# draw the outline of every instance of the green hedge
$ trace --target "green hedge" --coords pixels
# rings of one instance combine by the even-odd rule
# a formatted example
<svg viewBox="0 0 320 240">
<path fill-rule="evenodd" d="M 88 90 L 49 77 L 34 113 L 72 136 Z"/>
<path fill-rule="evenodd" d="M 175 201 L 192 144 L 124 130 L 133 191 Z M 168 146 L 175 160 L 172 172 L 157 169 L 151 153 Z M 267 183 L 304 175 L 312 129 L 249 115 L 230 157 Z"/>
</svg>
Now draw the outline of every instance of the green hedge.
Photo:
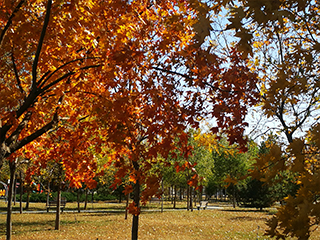
<svg viewBox="0 0 320 240">
<path fill-rule="evenodd" d="M 30 193 L 30 202 L 46 202 L 47 198 L 47 194 L 45 193 Z M 95 201 L 102 201 L 111 200 L 115 200 L 118 198 L 115 196 L 110 194 L 105 196 L 105 195 L 98 194 L 94 194 L 93 199 Z M 75 192 L 63 192 L 62 191 L 61 196 L 66 198 L 67 202 L 76 202 L 77 200 L 77 193 Z M 22 196 L 22 201 L 26 202 L 27 200 L 27 193 L 24 193 Z M 55 198 L 56 198 L 57 194 L 56 192 L 52 193 L 51 192 L 50 198 L 51 200 Z M 85 201 L 85 194 L 81 194 L 80 196 L 80 200 L 81 202 Z M 88 200 L 89 202 L 92 201 L 92 194 L 89 194 L 88 196 Z M 17 194 L 16 197 L 17 200 L 19 200 L 21 195 Z"/>
</svg>

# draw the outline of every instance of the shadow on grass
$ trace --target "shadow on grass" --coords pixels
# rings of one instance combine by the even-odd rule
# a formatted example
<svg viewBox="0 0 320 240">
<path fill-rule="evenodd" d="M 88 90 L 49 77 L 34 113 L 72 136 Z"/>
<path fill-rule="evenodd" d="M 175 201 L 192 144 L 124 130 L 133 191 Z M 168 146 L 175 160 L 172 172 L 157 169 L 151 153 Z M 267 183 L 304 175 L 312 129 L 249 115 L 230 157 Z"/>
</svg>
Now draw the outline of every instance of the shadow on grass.
<svg viewBox="0 0 320 240">
<path fill-rule="evenodd" d="M 222 209 L 219 211 L 235 212 L 254 212 L 267 213 L 271 211 L 266 209 L 264 210 L 255 209 L 249 208 L 237 208 L 233 209 Z"/>
<path fill-rule="evenodd" d="M 238 217 L 234 217 L 230 218 L 230 220 L 243 221 L 258 221 L 262 220 L 263 221 L 267 221 L 268 219 L 264 217 L 260 218 L 262 217 L 256 217 L 244 216 L 240 216 Z"/>
<path fill-rule="evenodd" d="M 46 230 L 45 229 L 44 226 L 52 226 L 54 229 L 55 223 L 55 221 L 54 220 L 51 220 L 47 221 L 34 221 L 30 222 L 14 221 L 13 224 L 13 228 L 18 227 L 28 227 L 29 230 L 27 231 L 33 231 L 33 232 Z M 5 235 L 6 233 L 6 223 L 0 223 L 0 235 Z M 15 230 L 15 234 L 19 234 L 23 232 Z M 47 229 L 50 230 L 52 229 Z"/>
<path fill-rule="evenodd" d="M 32 211 L 30 212 L 35 211 L 43 211 L 47 209 L 45 208 L 37 208 L 33 207 L 26 210 L 24 207 L 23 210 L 24 211 Z M 7 207 L 0 207 L 0 212 L 7 212 Z M 16 212 L 21 210 L 20 209 L 19 207 L 18 207 L 12 207 L 12 211 Z"/>
<path fill-rule="evenodd" d="M 124 212 L 109 212 L 105 211 L 107 212 L 100 211 L 102 212 L 89 213 L 85 213 L 80 216 L 82 216 L 95 217 L 93 216 L 102 217 L 108 216 L 119 215 L 123 215 L 124 217 Z"/>
<path fill-rule="evenodd" d="M 15 221 L 13 223 L 14 234 L 17 235 L 23 234 L 25 231 L 32 232 L 53 231 L 55 226 L 55 220 L 49 220 L 47 221 L 33 221 L 29 222 Z M 74 220 L 61 220 L 60 223 L 62 225 L 73 225 L 80 224 L 84 223 L 84 221 Z M 0 236 L 5 236 L 6 234 L 6 223 L 4 222 L 5 223 L 0 223 Z M 105 214 L 88 214 L 88 216 L 105 216 Z M 17 227 L 21 227 L 23 229 L 28 229 L 24 231 L 19 231 Z M 110 222 L 113 220 L 106 220 L 106 222 Z M 107 214 L 110 215 L 112 214 Z"/>
</svg>

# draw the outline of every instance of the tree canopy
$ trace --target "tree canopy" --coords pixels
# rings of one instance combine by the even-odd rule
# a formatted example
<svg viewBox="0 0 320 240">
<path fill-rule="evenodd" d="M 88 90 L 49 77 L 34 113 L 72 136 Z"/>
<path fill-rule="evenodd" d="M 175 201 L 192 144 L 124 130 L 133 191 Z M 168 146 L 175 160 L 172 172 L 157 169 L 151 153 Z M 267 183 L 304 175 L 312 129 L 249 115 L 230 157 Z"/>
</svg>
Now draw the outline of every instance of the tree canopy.
<svg viewBox="0 0 320 240">
<path fill-rule="evenodd" d="M 45 164 L 49 158 L 62 163 L 67 178 L 77 186 L 79 181 L 86 180 L 80 175 L 89 170 L 97 167 L 92 149 L 98 153 L 102 145 L 111 149 L 110 158 L 118 170 L 115 184 L 127 173 L 136 187 L 136 199 L 130 209 L 134 215 L 139 215 L 139 184 L 153 185 L 159 180 L 145 173 L 156 160 L 158 155 L 167 156 L 171 150 L 175 148 L 174 139 L 179 136 L 179 145 L 187 157 L 188 153 L 186 126 L 198 126 L 197 119 L 207 115 L 216 119 L 218 128 L 213 128 L 214 133 L 220 130 L 225 131 L 231 143 L 238 142 L 243 149 L 246 142 L 243 136 L 247 107 L 256 103 L 259 95 L 255 85 L 257 75 L 249 70 L 240 52 L 230 48 L 230 59 L 222 59 L 210 48 L 204 46 L 206 36 L 210 34 L 211 24 L 210 11 L 219 12 L 220 6 L 211 6 L 198 0 L 170 1 L 102 1 L 98 0 L 86 1 L 79 0 L 67 1 L 19 0 L 21 1 L 3 1 L 0 5 L 0 156 L 0 169 L 5 159 L 9 160 L 11 172 L 14 172 L 21 156 L 31 159 L 37 157 L 38 165 Z M 141 196 L 144 201 L 155 191 L 153 186 Z M 212 107 L 209 112 L 206 107 L 208 101 Z M 85 179 L 93 179 L 90 173 Z"/>
</svg>

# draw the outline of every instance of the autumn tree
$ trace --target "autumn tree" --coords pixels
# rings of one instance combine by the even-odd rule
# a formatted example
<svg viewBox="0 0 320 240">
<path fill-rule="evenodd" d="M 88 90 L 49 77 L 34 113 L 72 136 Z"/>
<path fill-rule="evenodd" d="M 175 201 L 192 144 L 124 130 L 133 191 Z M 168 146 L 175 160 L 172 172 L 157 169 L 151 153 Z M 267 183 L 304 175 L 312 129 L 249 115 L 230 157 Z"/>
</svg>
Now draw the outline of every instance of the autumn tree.
<svg viewBox="0 0 320 240">
<path fill-rule="evenodd" d="M 237 38 L 239 36 L 238 49 L 250 55 L 252 68 L 259 72 L 261 82 L 257 87 L 261 90 L 262 100 L 261 108 L 266 117 L 273 120 L 273 128 L 277 129 L 279 134 L 283 134 L 285 139 L 278 143 L 270 145 L 270 152 L 261 156 L 257 164 L 260 174 L 271 180 L 279 172 L 288 170 L 292 172 L 299 187 L 296 196 L 290 196 L 286 199 L 286 203 L 269 223 L 270 228 L 267 233 L 280 239 L 289 236 L 294 236 L 300 239 L 308 239 L 319 218 L 316 182 L 317 182 L 318 170 L 317 165 L 318 159 L 316 143 L 319 137 L 316 133 L 318 128 L 319 92 L 319 82 L 318 78 L 319 68 L 319 1 L 238 1 L 238 5 L 233 5 L 229 28 L 235 29 Z"/>
<path fill-rule="evenodd" d="M 247 124 L 244 120 L 248 105 L 254 104 L 259 95 L 255 89 L 256 75 L 248 69 L 241 54 L 234 49 L 230 50 L 229 59 L 221 59 L 212 49 L 202 46 L 211 29 L 209 11 L 218 12 L 220 8 L 219 4 L 211 6 L 200 1 L 111 1 L 107 3 L 95 0 L 89 1 L 78 0 L 57 2 L 38 0 L 3 1 L 0 6 L 0 57 L 1 61 L 0 74 L 0 169 L 5 159 L 9 160 L 10 168 L 14 170 L 22 154 L 33 156 L 38 155 L 44 156 L 42 164 L 49 158 L 62 161 L 66 171 L 66 177 L 77 186 L 82 176 L 83 170 L 95 165 L 94 158 L 90 158 L 90 145 L 99 148 L 102 138 L 96 138 L 100 123 L 104 125 L 104 143 L 119 153 L 111 155 L 118 170 L 115 184 L 119 184 L 122 174 L 128 174 L 134 184 L 135 197 L 130 209 L 133 214 L 133 240 L 138 238 L 137 232 L 141 184 L 147 184 L 140 199 L 144 202 L 154 192 L 159 181 L 158 176 L 143 177 L 159 154 L 165 157 L 174 146 L 173 141 L 174 137 L 180 137 L 179 144 L 187 156 L 189 152 L 185 130 L 187 124 L 197 126 L 196 118 L 205 115 L 216 118 L 218 128 L 213 128 L 212 131 L 224 130 L 231 143 L 238 142 L 243 149 L 246 142 L 242 137 L 244 128 Z M 7 239 L 11 239 L 11 221 L 8 213 Z M 48 146 L 48 152 L 43 153 L 39 150 L 42 145 Z M 204 103 L 209 100 L 211 106 L 210 111 L 206 111 L 207 107 Z M 51 135 L 49 141 L 45 136 L 51 130 L 56 135 Z M 80 157 L 83 153 L 88 157 L 84 160 Z M 85 135 L 91 130 L 92 138 Z"/>
<path fill-rule="evenodd" d="M 211 156 L 210 145 L 209 141 L 214 141 L 214 135 L 210 134 L 207 134 L 211 136 L 210 140 L 204 138 L 205 133 L 202 133 L 200 129 L 188 129 L 188 144 L 191 148 L 190 151 L 190 155 L 187 159 L 184 155 L 182 151 L 173 151 L 173 158 L 170 154 L 169 159 L 168 159 L 172 166 L 163 170 L 164 180 L 174 188 L 175 195 L 174 196 L 174 207 L 175 209 L 175 203 L 177 191 L 177 187 L 183 188 L 187 188 L 187 200 L 189 200 L 187 204 L 188 211 L 191 207 L 190 201 L 196 202 L 197 198 L 192 200 L 192 195 L 195 195 L 195 188 L 199 190 L 198 193 L 201 194 L 204 185 L 206 185 L 207 181 L 212 173 L 211 169 L 213 166 L 213 162 Z M 192 186 L 191 189 L 187 183 L 192 180 L 195 175 L 199 177 L 201 181 L 198 183 L 202 187 L 197 186 Z"/>
</svg>

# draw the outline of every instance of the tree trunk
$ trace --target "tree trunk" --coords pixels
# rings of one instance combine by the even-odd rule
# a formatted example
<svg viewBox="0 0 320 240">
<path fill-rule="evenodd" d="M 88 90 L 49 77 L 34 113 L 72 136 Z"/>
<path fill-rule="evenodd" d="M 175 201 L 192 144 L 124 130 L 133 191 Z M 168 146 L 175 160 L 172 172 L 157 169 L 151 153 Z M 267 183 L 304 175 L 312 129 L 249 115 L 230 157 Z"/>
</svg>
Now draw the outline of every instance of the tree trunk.
<svg viewBox="0 0 320 240">
<path fill-rule="evenodd" d="M 162 193 L 161 197 L 162 195 L 161 202 L 161 214 L 163 212 L 164 198 L 164 183 L 162 178 Z"/>
<path fill-rule="evenodd" d="M 173 207 L 175 210 L 176 206 L 176 202 L 177 192 L 177 188 L 175 184 L 174 186 L 174 192 L 173 203 Z"/>
<path fill-rule="evenodd" d="M 133 215 L 132 228 L 132 240 L 137 240 L 138 238 L 138 234 L 139 218 L 139 214 L 135 215 Z M 134 200 L 133 198 L 136 207 L 140 208 L 140 184 L 138 180 L 137 180 L 135 185 L 134 188 Z"/>
<path fill-rule="evenodd" d="M 190 193 L 189 195 L 190 190 L 190 186 L 188 184 L 187 189 L 187 210 L 189 211 L 190 210 L 189 199 Z"/>
<path fill-rule="evenodd" d="M 190 196 L 190 207 L 192 213 L 193 210 L 193 187 L 190 187 L 190 192 L 189 190 Z"/>
<path fill-rule="evenodd" d="M 61 197 L 61 180 L 58 184 L 58 188 L 57 199 L 56 198 L 57 202 L 56 213 L 55 226 L 55 230 L 59 230 L 60 228 L 60 213 Z"/>
<path fill-rule="evenodd" d="M 78 189 L 77 192 L 77 203 L 78 213 L 82 212 L 81 211 L 80 206 L 80 189 Z"/>
<path fill-rule="evenodd" d="M 233 183 L 233 198 L 232 196 L 233 200 L 232 198 L 233 206 L 234 209 L 236 207 L 235 194 L 236 190 L 235 192 L 235 186 Z"/>
<path fill-rule="evenodd" d="M 129 194 L 128 192 L 126 201 L 125 216 L 125 220 L 127 220 L 128 212 L 129 201 L 130 197 L 130 192 Z"/>
<path fill-rule="evenodd" d="M 13 196 L 14 199 L 14 207 L 16 204 L 16 190 L 17 180 L 17 176 L 15 176 L 14 180 L 14 184 L 13 189 L 14 193 L 13 191 L 14 197 Z"/>
<path fill-rule="evenodd" d="M 87 208 L 88 198 L 88 189 L 85 189 L 85 197 L 84 210 L 88 209 Z"/>
<path fill-rule="evenodd" d="M 122 194 L 120 190 L 119 197 L 119 203 L 122 203 Z"/>
<path fill-rule="evenodd" d="M 12 201 L 13 193 L 15 185 L 15 176 L 16 166 L 16 162 L 12 161 L 13 162 L 9 162 L 10 172 L 10 182 L 8 190 L 8 195 L 7 210 L 7 214 L 6 231 L 6 240 L 11 240 L 12 238 Z"/>
<path fill-rule="evenodd" d="M 49 206 L 50 196 L 50 181 L 48 181 L 47 192 L 47 194 L 46 205 Z"/>
<path fill-rule="evenodd" d="M 27 196 L 25 210 L 28 210 L 29 209 L 30 197 L 30 193 L 31 189 L 30 184 L 27 189 Z"/>
<path fill-rule="evenodd" d="M 140 182 L 138 178 L 134 186 L 133 195 L 134 193 L 133 199 L 135 207 L 137 207 L 139 210 L 140 211 Z M 140 212 L 138 214 L 134 215 L 133 214 L 132 229 L 132 240 L 137 240 L 138 238 L 138 232 L 139 220 L 139 216 Z M 139 171 L 139 165 L 137 161 L 133 161 L 133 166 L 135 170 L 135 171 Z"/>
<path fill-rule="evenodd" d="M 93 205 L 94 197 L 94 191 L 92 191 L 91 198 L 92 205 L 92 209 L 93 209 Z"/>
<path fill-rule="evenodd" d="M 23 210 L 22 202 L 23 188 L 22 175 L 22 171 L 20 171 L 20 177 L 19 175 L 20 179 L 20 214 L 22 214 Z"/>
</svg>

